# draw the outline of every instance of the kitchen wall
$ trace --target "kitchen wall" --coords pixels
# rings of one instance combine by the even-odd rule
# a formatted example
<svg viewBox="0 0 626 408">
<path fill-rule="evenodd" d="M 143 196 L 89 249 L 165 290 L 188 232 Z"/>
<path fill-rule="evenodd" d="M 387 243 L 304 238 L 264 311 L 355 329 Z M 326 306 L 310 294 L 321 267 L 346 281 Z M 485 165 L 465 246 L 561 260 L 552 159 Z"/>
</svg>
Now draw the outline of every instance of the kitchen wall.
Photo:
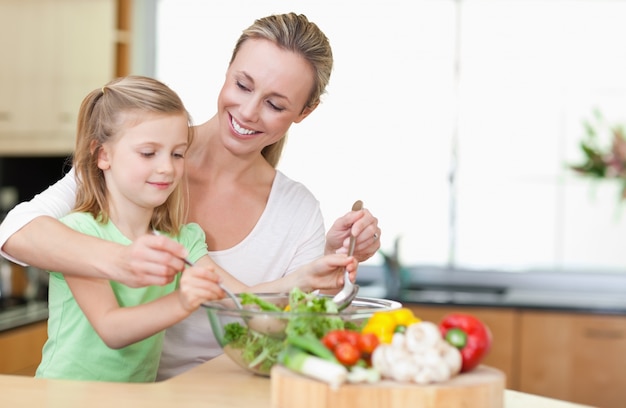
<svg viewBox="0 0 626 408">
<path fill-rule="evenodd" d="M 626 50 L 621 41 L 626 1 L 588 0 L 507 0 L 482 0 L 302 1 L 298 2 L 243 0 L 217 4 L 196 0 L 160 0 L 157 4 L 157 42 L 156 75 L 180 91 L 197 123 L 208 119 L 215 111 L 216 99 L 233 46 L 242 29 L 258 17 L 277 12 L 295 11 L 304 13 L 327 33 L 333 46 L 336 65 L 321 107 L 302 123 L 292 127 L 286 151 L 279 168 L 293 178 L 303 182 L 319 197 L 327 222 L 346 212 L 355 198 L 361 198 L 380 219 L 383 249 L 391 250 L 395 237 L 401 237 L 400 250 L 404 263 L 490 268 L 512 271 L 531 269 L 624 271 L 626 264 L 626 226 L 618 203 L 619 185 L 608 182 L 595 185 L 573 174 L 566 165 L 583 159 L 577 145 L 584 133 L 582 122 L 590 118 L 594 109 L 600 109 L 609 123 L 626 123 Z"/>
</svg>

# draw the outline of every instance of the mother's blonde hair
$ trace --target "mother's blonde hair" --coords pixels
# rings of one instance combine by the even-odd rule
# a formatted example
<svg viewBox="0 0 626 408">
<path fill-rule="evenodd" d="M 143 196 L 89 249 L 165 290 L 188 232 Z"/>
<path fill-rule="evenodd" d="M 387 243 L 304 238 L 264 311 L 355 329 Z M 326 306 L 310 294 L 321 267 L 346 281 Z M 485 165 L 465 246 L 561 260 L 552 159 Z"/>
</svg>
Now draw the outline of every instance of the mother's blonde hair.
<svg viewBox="0 0 626 408">
<path fill-rule="evenodd" d="M 128 76 L 112 80 L 104 86 L 89 93 L 82 102 L 78 116 L 76 144 L 73 159 L 73 166 L 76 172 L 78 183 L 76 204 L 74 211 L 89 212 L 103 224 L 109 221 L 109 209 L 106 197 L 106 186 L 103 172 L 98 166 L 98 155 L 104 143 L 117 135 L 130 120 L 141 121 L 143 114 L 182 115 L 186 116 L 189 126 L 188 140 L 191 145 L 193 134 L 190 116 L 177 93 L 163 83 L 155 79 L 141 76 Z M 182 181 L 163 204 L 155 208 L 151 222 L 153 228 L 175 234 L 179 231 L 186 218 L 187 212 L 183 192 L 185 188 Z"/>
<path fill-rule="evenodd" d="M 329 82 L 333 64 L 333 58 L 331 46 L 326 36 L 317 25 L 309 21 L 305 15 L 293 13 L 273 15 L 258 19 L 242 33 L 237 42 L 232 55 L 230 63 L 234 60 L 242 44 L 249 39 L 263 39 L 271 41 L 280 47 L 300 55 L 309 62 L 315 74 L 314 83 L 307 101 L 303 109 L 316 107 Z M 286 135 L 275 143 L 267 146 L 262 151 L 263 156 L 273 167 L 277 165 L 282 153 L 286 139 Z"/>
</svg>

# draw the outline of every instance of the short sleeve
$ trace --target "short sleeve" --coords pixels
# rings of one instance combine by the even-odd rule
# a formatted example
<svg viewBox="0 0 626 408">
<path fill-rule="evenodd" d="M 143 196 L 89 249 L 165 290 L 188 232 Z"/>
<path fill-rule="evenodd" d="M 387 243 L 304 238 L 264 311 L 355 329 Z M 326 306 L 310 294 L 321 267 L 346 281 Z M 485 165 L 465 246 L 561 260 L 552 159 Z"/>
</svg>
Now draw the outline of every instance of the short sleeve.
<svg viewBox="0 0 626 408">
<path fill-rule="evenodd" d="M 208 254 L 208 251 L 206 241 L 206 235 L 200 226 L 196 223 L 184 224 L 179 235 L 179 243 L 185 247 L 189 253 L 188 258 L 193 262 L 195 262 L 203 256 Z"/>
</svg>

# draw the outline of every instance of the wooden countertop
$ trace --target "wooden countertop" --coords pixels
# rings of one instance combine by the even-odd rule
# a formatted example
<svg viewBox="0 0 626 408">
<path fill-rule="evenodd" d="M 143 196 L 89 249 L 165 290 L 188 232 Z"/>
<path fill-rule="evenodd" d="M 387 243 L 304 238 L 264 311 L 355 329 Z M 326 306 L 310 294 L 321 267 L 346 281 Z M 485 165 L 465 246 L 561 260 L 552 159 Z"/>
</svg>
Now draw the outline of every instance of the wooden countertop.
<svg viewBox="0 0 626 408">
<path fill-rule="evenodd" d="M 18 376 L 0 375 L 0 399 L 4 407 L 29 407 L 38 406 L 50 408 L 81 408 L 85 407 L 122 408 L 198 407 L 209 408 L 271 408 L 270 379 L 249 374 L 236 365 L 225 356 L 220 356 L 177 377 L 160 383 L 140 384 L 71 381 L 67 380 L 49 380 Z M 581 405 L 505 390 L 505 408 L 569 408 L 584 407 Z"/>
</svg>

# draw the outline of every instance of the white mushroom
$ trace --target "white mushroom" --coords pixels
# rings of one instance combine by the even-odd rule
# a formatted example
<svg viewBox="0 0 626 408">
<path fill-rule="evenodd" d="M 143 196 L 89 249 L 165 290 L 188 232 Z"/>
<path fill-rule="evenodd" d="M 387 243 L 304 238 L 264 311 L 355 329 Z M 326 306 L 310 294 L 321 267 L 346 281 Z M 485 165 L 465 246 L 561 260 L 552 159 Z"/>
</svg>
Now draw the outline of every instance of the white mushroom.
<svg viewBox="0 0 626 408">
<path fill-rule="evenodd" d="M 432 348 L 443 339 L 440 332 L 438 326 L 431 322 L 422 321 L 418 323 L 415 323 L 407 327 L 405 334 L 406 338 L 406 347 L 413 352 L 418 352 L 422 349 Z"/>
<path fill-rule="evenodd" d="M 413 353 L 414 359 L 417 363 L 422 365 L 429 366 L 436 365 L 442 361 L 441 355 L 438 350 L 434 348 L 424 349 L 419 352 L 421 353 Z"/>
<path fill-rule="evenodd" d="M 376 368 L 380 372 L 382 377 L 390 377 L 391 370 L 396 359 L 396 355 L 398 352 L 395 348 L 390 345 L 384 344 L 380 344 L 374 351 L 372 355 L 372 366 Z"/>
<path fill-rule="evenodd" d="M 406 338 L 406 336 L 402 333 L 398 332 L 393 334 L 392 339 L 390 344 L 398 348 L 405 348 Z"/>
<path fill-rule="evenodd" d="M 419 366 L 416 365 L 411 362 L 410 359 L 406 358 L 401 360 L 395 361 L 391 369 L 390 375 L 394 380 L 402 382 L 408 382 L 412 380 L 417 374 L 419 370 Z"/>
<path fill-rule="evenodd" d="M 441 346 L 441 352 L 442 358 L 446 363 L 450 369 L 451 373 L 451 377 L 459 373 L 462 367 L 462 356 L 460 350 L 448 343 L 444 340 Z"/>
</svg>

